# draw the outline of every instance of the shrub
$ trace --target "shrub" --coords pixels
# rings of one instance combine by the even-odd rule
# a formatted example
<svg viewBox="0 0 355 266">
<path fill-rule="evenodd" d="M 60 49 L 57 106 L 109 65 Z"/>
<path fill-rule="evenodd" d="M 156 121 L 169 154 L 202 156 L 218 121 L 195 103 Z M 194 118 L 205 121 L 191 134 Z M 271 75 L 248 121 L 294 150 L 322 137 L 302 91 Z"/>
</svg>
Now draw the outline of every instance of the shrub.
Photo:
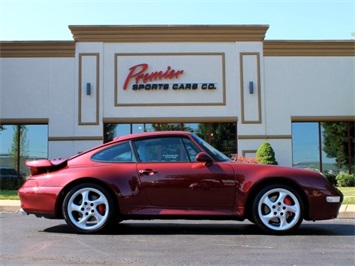
<svg viewBox="0 0 355 266">
<path fill-rule="evenodd" d="M 254 163 L 254 164 L 258 163 L 257 159 L 252 157 L 250 157 L 248 158 L 241 155 L 235 154 L 234 156 L 233 154 L 232 160 L 234 161 L 246 163 Z"/>
<path fill-rule="evenodd" d="M 340 187 L 351 187 L 355 186 L 355 176 L 353 174 L 341 173 L 336 176 L 337 184 Z"/>
<path fill-rule="evenodd" d="M 336 186 L 337 184 L 337 182 L 336 175 L 332 174 L 326 174 L 324 175 L 326 178 L 332 185 Z"/>
<path fill-rule="evenodd" d="M 320 169 L 308 167 L 304 169 L 312 171 L 317 172 L 321 172 Z"/>
<path fill-rule="evenodd" d="M 273 165 L 277 165 L 278 163 L 275 158 L 275 153 L 269 142 L 265 141 L 264 141 L 258 149 L 256 153 L 256 157 L 258 161 L 259 164 L 266 164 Z"/>
<path fill-rule="evenodd" d="M 17 190 L 21 187 L 24 182 L 25 181 L 21 178 L 22 179 L 10 178 L 3 178 L 1 179 L 0 180 L 0 189 L 3 190 Z"/>
</svg>

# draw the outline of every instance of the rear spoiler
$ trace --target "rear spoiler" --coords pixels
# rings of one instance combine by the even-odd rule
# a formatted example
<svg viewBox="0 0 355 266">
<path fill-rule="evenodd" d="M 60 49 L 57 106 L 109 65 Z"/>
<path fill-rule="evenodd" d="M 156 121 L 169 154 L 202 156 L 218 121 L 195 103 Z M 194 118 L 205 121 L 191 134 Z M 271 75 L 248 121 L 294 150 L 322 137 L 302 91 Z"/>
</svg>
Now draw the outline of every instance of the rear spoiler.
<svg viewBox="0 0 355 266">
<path fill-rule="evenodd" d="M 37 175 L 45 173 L 49 173 L 63 168 L 67 166 L 67 163 L 68 159 L 56 159 L 52 160 L 43 159 L 39 160 L 35 160 L 27 161 L 25 163 L 27 167 L 29 167 L 31 175 Z"/>
</svg>

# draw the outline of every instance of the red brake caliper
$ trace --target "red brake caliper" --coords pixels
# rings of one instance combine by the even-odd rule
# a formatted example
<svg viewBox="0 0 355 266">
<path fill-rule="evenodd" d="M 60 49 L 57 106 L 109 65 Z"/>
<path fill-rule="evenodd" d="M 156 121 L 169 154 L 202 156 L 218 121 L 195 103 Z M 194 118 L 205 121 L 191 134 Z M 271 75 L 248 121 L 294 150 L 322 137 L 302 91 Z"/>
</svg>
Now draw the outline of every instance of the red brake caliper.
<svg viewBox="0 0 355 266">
<path fill-rule="evenodd" d="M 286 197 L 284 200 L 284 203 L 287 205 L 291 206 L 292 205 L 292 201 L 290 197 Z M 288 216 L 288 217 L 292 216 L 292 212 L 287 212 Z"/>
<path fill-rule="evenodd" d="M 97 206 L 98 212 L 102 215 L 104 215 L 106 211 L 106 209 L 104 204 L 99 205 Z"/>
<path fill-rule="evenodd" d="M 284 203 L 287 205 L 292 205 L 292 200 L 288 197 L 287 196 L 284 200 Z"/>
</svg>

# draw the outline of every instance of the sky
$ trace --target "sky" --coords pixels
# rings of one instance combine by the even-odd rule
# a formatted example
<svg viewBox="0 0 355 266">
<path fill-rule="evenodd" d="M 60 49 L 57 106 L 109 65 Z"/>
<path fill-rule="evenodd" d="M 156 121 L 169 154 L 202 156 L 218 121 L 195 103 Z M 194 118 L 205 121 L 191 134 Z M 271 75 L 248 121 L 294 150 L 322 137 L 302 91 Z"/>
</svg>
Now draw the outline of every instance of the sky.
<svg viewBox="0 0 355 266">
<path fill-rule="evenodd" d="M 73 40 L 68 25 L 75 25 L 269 25 L 265 40 L 355 40 L 355 0 L 0 0 L 0 41 Z"/>
</svg>

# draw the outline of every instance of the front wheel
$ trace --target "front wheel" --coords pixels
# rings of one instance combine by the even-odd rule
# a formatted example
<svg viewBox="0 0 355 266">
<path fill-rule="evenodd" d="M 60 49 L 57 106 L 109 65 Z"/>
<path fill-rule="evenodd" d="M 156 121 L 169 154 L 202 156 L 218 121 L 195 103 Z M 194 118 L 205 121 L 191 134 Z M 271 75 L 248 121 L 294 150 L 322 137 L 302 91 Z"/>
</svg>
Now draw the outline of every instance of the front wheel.
<svg viewBox="0 0 355 266">
<path fill-rule="evenodd" d="M 63 203 L 63 212 L 66 223 L 74 230 L 80 233 L 93 233 L 101 231 L 108 227 L 114 220 L 115 212 L 113 201 L 109 194 L 105 189 L 98 185 L 89 183 L 81 184 L 72 188 L 66 196 Z"/>
<path fill-rule="evenodd" d="M 294 189 L 292 187 L 280 184 L 279 185 L 275 184 L 266 187 L 257 194 L 253 202 L 252 209 L 252 217 L 258 227 L 267 233 L 276 234 L 283 234 L 290 233 L 297 229 L 303 220 L 304 210 L 302 199 L 298 192 Z"/>
</svg>

